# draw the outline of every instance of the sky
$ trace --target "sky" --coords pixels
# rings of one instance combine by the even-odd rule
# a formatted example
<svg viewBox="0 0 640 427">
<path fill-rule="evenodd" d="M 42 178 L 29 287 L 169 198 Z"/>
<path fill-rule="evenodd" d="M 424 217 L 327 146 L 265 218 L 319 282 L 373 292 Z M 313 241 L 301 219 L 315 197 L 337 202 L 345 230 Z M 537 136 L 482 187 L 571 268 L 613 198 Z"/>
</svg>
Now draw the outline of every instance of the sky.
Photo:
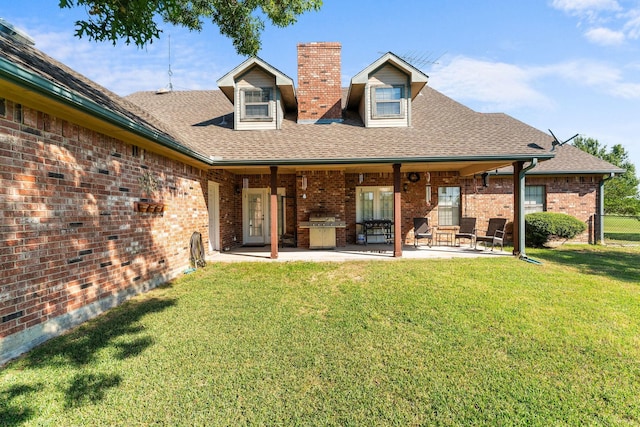
<svg viewBox="0 0 640 427">
<path fill-rule="evenodd" d="M 347 86 L 352 77 L 388 51 L 403 57 L 429 75 L 429 86 L 478 112 L 503 112 L 548 133 L 550 129 L 562 142 L 576 134 L 596 139 L 608 148 L 621 143 L 640 173 L 640 0 L 349 0 L 325 0 L 320 11 L 303 14 L 293 26 L 282 28 L 267 25 L 262 35 L 261 58 L 297 82 L 297 43 L 327 41 L 342 43 L 342 84 Z M 74 37 L 75 21 L 87 17 L 85 8 L 59 9 L 58 0 L 3 0 L 0 4 L 0 16 L 33 38 L 37 48 L 120 95 L 164 88 L 171 84 L 174 90 L 217 89 L 216 80 L 247 59 L 236 54 L 231 41 L 221 35 L 213 24 L 207 23 L 202 32 L 192 32 L 162 23 L 162 37 L 143 49 L 121 43 L 115 46 L 108 42 L 99 43 Z"/>
</svg>

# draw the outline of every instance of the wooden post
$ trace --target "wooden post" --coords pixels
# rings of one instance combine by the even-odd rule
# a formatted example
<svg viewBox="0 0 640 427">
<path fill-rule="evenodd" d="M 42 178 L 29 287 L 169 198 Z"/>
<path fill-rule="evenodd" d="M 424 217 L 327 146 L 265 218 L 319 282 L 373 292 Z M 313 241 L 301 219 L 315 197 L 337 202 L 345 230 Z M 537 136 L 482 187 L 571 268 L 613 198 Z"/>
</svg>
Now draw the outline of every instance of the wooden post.
<svg viewBox="0 0 640 427">
<path fill-rule="evenodd" d="M 271 185 L 270 208 L 270 233 L 271 237 L 270 241 L 271 247 L 271 259 L 278 259 L 278 216 L 277 183 L 277 174 L 278 166 L 270 166 L 271 177 Z"/>
<path fill-rule="evenodd" d="M 401 164 L 393 164 L 394 194 L 394 257 L 402 257 L 402 244 L 403 240 L 401 230 L 402 232 L 402 221 L 401 198 Z"/>
</svg>

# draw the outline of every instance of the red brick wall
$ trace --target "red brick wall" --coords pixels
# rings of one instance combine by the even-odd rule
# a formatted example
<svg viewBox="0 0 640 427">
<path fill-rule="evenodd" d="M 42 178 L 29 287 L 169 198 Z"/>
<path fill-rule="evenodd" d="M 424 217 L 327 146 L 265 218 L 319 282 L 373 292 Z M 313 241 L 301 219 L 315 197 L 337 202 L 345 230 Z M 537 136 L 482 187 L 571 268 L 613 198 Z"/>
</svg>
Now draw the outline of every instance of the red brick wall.
<svg viewBox="0 0 640 427">
<path fill-rule="evenodd" d="M 423 216 L 429 218 L 431 225 L 438 226 L 438 209 L 437 196 L 439 186 L 459 186 L 461 190 L 461 216 L 476 217 L 478 230 L 486 230 L 490 217 L 503 217 L 508 219 L 507 229 L 511 230 L 513 218 L 513 177 L 490 177 L 488 188 L 482 187 L 482 178 L 459 177 L 456 172 L 443 172 L 419 173 L 420 180 L 414 183 L 407 180 L 407 174 L 403 172 L 401 182 L 403 188 L 401 197 L 402 201 L 402 235 L 405 243 L 412 243 L 413 217 Z M 576 242 L 592 243 L 593 230 L 592 225 L 593 216 L 597 209 L 597 194 L 598 182 L 596 178 L 588 177 L 527 177 L 527 185 L 545 185 L 547 193 L 547 210 L 569 214 L 585 222 L 588 226 L 586 232 L 575 238 Z M 347 226 L 346 233 L 346 241 L 350 244 L 355 243 L 357 230 L 356 221 L 356 186 L 393 186 L 393 173 L 364 173 L 362 183 L 359 183 L 359 174 L 346 174 L 345 209 Z M 432 199 L 430 204 L 426 200 L 426 184 L 431 184 Z"/>
<path fill-rule="evenodd" d="M 597 200 L 598 178 L 594 177 L 537 177 L 535 175 L 526 177 L 526 185 L 543 185 L 546 189 L 546 211 L 566 213 L 579 219 L 587 225 L 587 230 L 572 240 L 576 242 L 593 243 L 593 218 L 597 210 Z M 465 178 L 461 179 L 462 194 L 462 215 L 476 217 L 479 230 L 486 230 L 489 218 L 494 217 L 505 217 L 509 219 L 508 230 L 512 227 L 513 215 L 513 177 L 501 177 L 491 176 L 489 182 L 489 187 L 483 188 L 481 179 Z"/>
<path fill-rule="evenodd" d="M 308 221 L 311 213 L 317 211 L 323 211 L 335 215 L 337 221 L 348 221 L 345 209 L 345 174 L 341 171 L 298 171 L 296 178 L 296 187 L 297 195 L 296 199 L 297 207 L 297 219 L 298 223 Z M 298 228 L 298 247 L 305 248 L 309 248 L 309 230 L 305 228 Z M 346 234 L 344 228 L 336 228 L 336 244 L 340 247 L 346 245 Z M 302 187 L 303 175 L 307 181 L 307 187 L 305 191 Z"/>
<path fill-rule="evenodd" d="M 100 300 L 122 294 L 145 283 L 158 284 L 178 274 L 188 266 L 190 236 L 195 230 L 201 233 L 208 248 L 207 175 L 203 170 L 139 149 L 136 155 L 132 145 L 26 107 L 22 108 L 23 124 L 14 120 L 15 105 L 10 100 L 7 104 L 8 115 L 0 118 L 0 275 L 0 337 L 6 337 Z M 143 172 L 151 172 L 158 178 L 159 190 L 150 199 L 166 203 L 164 213 L 143 213 L 134 211 L 134 203 L 144 197 L 138 179 Z M 217 172 L 208 177 L 221 182 L 223 244 L 230 244 L 228 227 L 236 219 L 224 213 L 235 200 L 226 183 L 234 178 L 228 173 Z"/>
<path fill-rule="evenodd" d="M 298 44 L 298 87 L 297 91 L 298 109 L 298 121 L 337 120 L 342 119 L 341 56 L 341 44 L 333 42 L 325 42 L 321 43 L 308 43 Z"/>
</svg>

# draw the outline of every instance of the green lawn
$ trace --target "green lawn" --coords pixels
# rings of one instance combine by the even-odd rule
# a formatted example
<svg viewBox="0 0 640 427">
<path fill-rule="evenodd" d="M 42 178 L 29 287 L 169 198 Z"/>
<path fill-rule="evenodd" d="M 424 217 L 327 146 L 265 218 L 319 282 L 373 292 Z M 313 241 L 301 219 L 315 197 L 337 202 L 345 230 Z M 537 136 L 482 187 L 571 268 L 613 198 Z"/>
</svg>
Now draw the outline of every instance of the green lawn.
<svg viewBox="0 0 640 427">
<path fill-rule="evenodd" d="M 556 250 L 530 250 L 529 256 L 544 262 L 540 266 L 510 258 L 331 263 L 252 263 L 213 265 L 135 299 L 64 336 L 51 341 L 0 371 L 0 425 L 296 425 L 374 426 L 379 425 L 640 425 L 640 250 L 575 246 Z"/>
<path fill-rule="evenodd" d="M 640 217 L 605 215 L 604 220 L 604 233 L 606 241 L 612 243 L 618 243 L 632 242 L 636 243 L 640 242 Z"/>
</svg>

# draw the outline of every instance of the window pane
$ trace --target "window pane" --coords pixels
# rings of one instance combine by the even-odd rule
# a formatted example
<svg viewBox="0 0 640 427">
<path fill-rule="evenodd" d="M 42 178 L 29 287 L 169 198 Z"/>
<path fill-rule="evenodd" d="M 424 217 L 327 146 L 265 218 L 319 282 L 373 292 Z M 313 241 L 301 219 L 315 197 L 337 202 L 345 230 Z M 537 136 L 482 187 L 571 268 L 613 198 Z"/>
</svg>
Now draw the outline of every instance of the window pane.
<svg viewBox="0 0 640 427">
<path fill-rule="evenodd" d="M 400 115 L 401 111 L 400 106 L 400 102 L 378 102 L 376 105 L 376 115 Z"/>
<path fill-rule="evenodd" d="M 438 187 L 438 225 L 459 225 L 460 207 L 460 187 Z"/>
<path fill-rule="evenodd" d="M 380 191 L 380 219 L 393 219 L 393 200 L 394 202 L 393 192 L 389 191 Z"/>
<path fill-rule="evenodd" d="M 544 212 L 545 192 L 545 186 L 525 186 L 525 214 L 535 212 Z"/>
<path fill-rule="evenodd" d="M 258 102 L 267 102 L 271 100 L 271 89 L 257 89 L 255 90 L 248 90 L 244 91 L 245 95 L 245 102 L 249 103 Z"/>
<path fill-rule="evenodd" d="M 362 218 L 363 220 L 374 219 L 374 192 L 364 191 L 359 194 L 361 194 L 361 200 Z"/>
<path fill-rule="evenodd" d="M 269 104 L 253 104 L 251 105 L 245 105 L 245 111 L 246 117 L 269 117 Z"/>
<path fill-rule="evenodd" d="M 384 88 L 376 88 L 376 101 L 393 100 L 400 100 L 402 97 L 402 87 L 386 87 Z"/>
</svg>

